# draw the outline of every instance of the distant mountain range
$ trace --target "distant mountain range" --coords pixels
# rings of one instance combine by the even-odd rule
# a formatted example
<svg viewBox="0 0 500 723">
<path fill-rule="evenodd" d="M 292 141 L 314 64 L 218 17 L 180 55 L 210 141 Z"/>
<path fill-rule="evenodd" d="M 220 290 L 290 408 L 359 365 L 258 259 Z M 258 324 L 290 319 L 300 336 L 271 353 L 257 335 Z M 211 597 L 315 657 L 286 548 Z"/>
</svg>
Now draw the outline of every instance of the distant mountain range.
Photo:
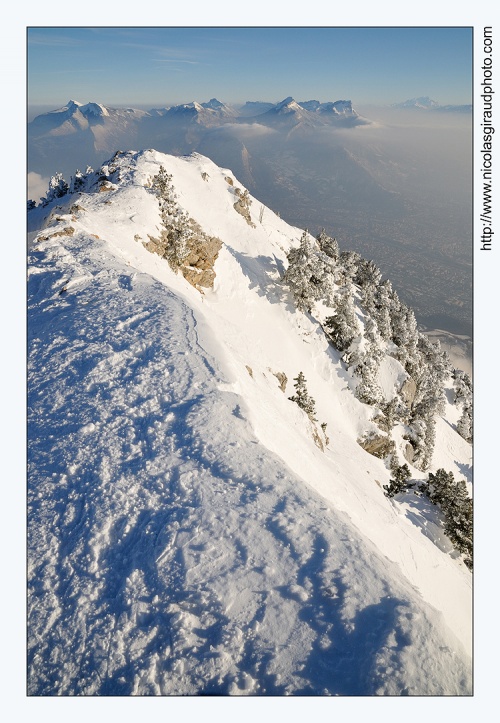
<svg viewBox="0 0 500 723">
<path fill-rule="evenodd" d="M 93 102 L 83 104 L 72 99 L 62 108 L 38 115 L 28 125 L 28 169 L 46 176 L 58 170 L 69 173 L 85 163 L 97 164 L 120 148 L 142 148 L 154 146 L 173 153 L 184 154 L 196 150 L 206 131 L 228 124 L 256 124 L 278 129 L 305 129 L 318 126 L 349 127 L 369 124 L 370 121 L 360 116 L 353 108 L 350 100 L 321 103 L 317 99 L 297 103 L 291 96 L 276 104 L 249 101 L 239 109 L 213 98 L 204 103 L 192 102 L 168 107 L 145 110 L 130 108 L 112 108 Z"/>
<path fill-rule="evenodd" d="M 472 104 L 458 105 L 442 105 L 427 96 L 423 97 L 413 98 L 400 103 L 391 104 L 391 107 L 396 108 L 402 108 L 426 110 L 453 112 L 472 112 Z"/>
<path fill-rule="evenodd" d="M 255 122 L 268 124 L 285 119 L 292 124 L 307 122 L 318 123 L 330 121 L 336 123 L 340 121 L 352 125 L 366 124 L 370 121 L 360 116 L 353 108 L 351 100 L 341 100 L 323 103 L 317 100 L 298 102 L 291 97 L 287 97 L 282 101 L 274 104 L 270 103 L 249 101 L 239 109 L 224 103 L 215 98 L 203 103 L 193 102 L 161 108 L 154 108 L 148 111 L 129 108 L 109 108 L 99 103 L 91 102 L 84 104 L 71 100 L 64 107 L 37 116 L 28 126 L 29 138 L 38 139 L 46 135 L 64 135 L 79 130 L 85 130 L 97 125 L 107 125 L 111 122 L 126 125 L 149 122 L 148 120 L 162 118 L 167 122 L 173 120 L 210 126 L 216 123 L 235 121 L 248 122 L 248 118 L 255 118 Z"/>
</svg>

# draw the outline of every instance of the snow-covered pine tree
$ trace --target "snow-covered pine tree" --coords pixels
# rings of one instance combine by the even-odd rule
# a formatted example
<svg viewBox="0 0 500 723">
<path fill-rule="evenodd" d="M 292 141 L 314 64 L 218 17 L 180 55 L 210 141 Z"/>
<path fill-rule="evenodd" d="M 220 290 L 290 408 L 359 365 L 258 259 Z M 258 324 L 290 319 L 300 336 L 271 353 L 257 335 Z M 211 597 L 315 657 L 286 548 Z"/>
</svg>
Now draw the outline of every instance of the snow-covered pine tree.
<svg viewBox="0 0 500 723">
<path fill-rule="evenodd" d="M 356 273 L 353 280 L 357 284 L 362 287 L 369 286 L 378 287 L 382 274 L 380 270 L 372 260 L 367 260 L 361 257 L 358 259 Z"/>
<path fill-rule="evenodd" d="M 416 449 L 414 463 L 417 468 L 425 471 L 431 462 L 436 438 L 436 416 L 443 412 L 444 396 L 444 390 L 438 376 L 435 376 L 427 365 L 423 364 L 419 374 L 415 380 L 417 384 L 417 392 L 412 406 L 409 424 L 411 437 Z"/>
<path fill-rule="evenodd" d="M 315 417 L 316 412 L 315 407 L 315 401 L 309 394 L 307 390 L 305 377 L 303 372 L 299 372 L 298 376 L 294 379 L 295 395 L 288 398 L 297 404 L 309 417 L 313 421 L 317 421 Z"/>
<path fill-rule="evenodd" d="M 468 494 L 466 484 L 464 480 L 455 481 L 452 472 L 447 472 L 441 467 L 435 474 L 429 473 L 427 482 L 422 485 L 420 489 L 430 500 L 434 504 L 439 506 L 444 516 L 444 530 L 454 546 L 460 553 L 465 555 L 464 563 L 472 570 L 473 540 L 473 503 Z"/>
<path fill-rule="evenodd" d="M 457 431 L 467 442 L 472 443 L 473 439 L 472 405 L 469 401 L 463 404 L 463 408 L 462 413 L 457 423 Z"/>
<path fill-rule="evenodd" d="M 335 311 L 334 315 L 327 317 L 324 323 L 324 329 L 327 336 L 337 350 L 343 352 L 347 350 L 354 340 L 360 333 L 360 327 L 355 312 L 353 290 L 352 284 L 348 284 L 342 288 L 333 305 Z"/>
<path fill-rule="evenodd" d="M 380 335 L 384 341 L 390 341 L 393 332 L 391 319 L 392 287 L 390 280 L 386 280 L 376 287 L 376 292 L 372 309 L 369 299 L 367 302 L 367 311 L 372 314 L 377 323 Z"/>
<path fill-rule="evenodd" d="M 287 255 L 288 267 L 283 277 L 282 281 L 289 286 L 294 298 L 295 303 L 299 311 L 311 313 L 314 302 L 322 299 L 331 304 L 333 293 L 333 277 L 334 261 L 319 249 L 314 239 L 312 239 L 306 229 L 303 233 L 299 243 L 299 247 L 290 249 Z"/>
<path fill-rule="evenodd" d="M 70 193 L 75 193 L 83 190 L 85 183 L 85 175 L 78 169 L 77 169 L 74 176 L 71 178 L 70 185 Z"/>
<path fill-rule="evenodd" d="M 384 400 L 383 392 L 377 381 L 377 373 L 384 354 L 382 347 L 382 340 L 378 331 L 376 323 L 370 316 L 365 320 L 364 333 L 364 352 L 363 356 L 359 361 L 354 371 L 362 378 L 356 389 L 355 393 L 357 398 L 364 403 L 372 405 L 380 405 Z"/>
<path fill-rule="evenodd" d="M 452 373 L 455 393 L 455 398 L 454 400 L 456 405 L 471 401 L 472 397 L 472 382 L 470 376 L 465 372 L 455 368 Z"/>
<path fill-rule="evenodd" d="M 357 273 L 358 263 L 361 258 L 360 254 L 354 251 L 341 251 L 339 258 L 339 266 L 341 281 L 341 283 L 346 284 L 353 281 Z"/>
<path fill-rule="evenodd" d="M 456 406 L 462 407 L 462 412 L 457 424 L 457 432 L 467 441 L 472 443 L 473 431 L 473 406 L 472 383 L 469 375 L 465 372 L 455 368 L 452 373 L 455 392 L 455 397 L 454 401 Z"/>
<path fill-rule="evenodd" d="M 327 235 L 324 227 L 320 232 L 316 238 L 320 249 L 325 254 L 334 261 L 337 262 L 340 254 L 339 247 L 337 240 Z"/>
<path fill-rule="evenodd" d="M 441 348 L 441 344 L 439 340 L 430 340 L 427 334 L 419 333 L 417 346 L 425 364 L 440 385 L 443 385 L 453 371 L 449 356 L 446 351 Z"/>
<path fill-rule="evenodd" d="M 473 501 L 468 495 L 465 480 L 459 480 L 453 483 L 453 492 L 445 513 L 445 533 L 449 538 L 454 546 L 464 556 L 464 562 L 471 571 L 473 567 Z"/>
<path fill-rule="evenodd" d="M 152 178 L 151 187 L 158 198 L 162 227 L 162 239 L 167 241 L 165 253 L 165 257 L 173 270 L 177 270 L 183 263 L 189 254 L 188 241 L 191 234 L 189 226 L 189 217 L 177 204 L 177 199 L 172 182 L 172 176 L 166 172 L 164 167 L 160 166 L 159 172 Z"/>
<path fill-rule="evenodd" d="M 54 200 L 62 197 L 68 193 L 69 187 L 67 183 L 64 179 L 62 173 L 57 173 L 50 178 L 48 191 L 46 197 L 41 200 L 41 205 L 45 206 Z"/>
<path fill-rule="evenodd" d="M 414 369 L 418 364 L 418 357 L 416 352 L 418 341 L 418 329 L 413 311 L 404 304 L 393 299 L 391 319 L 392 333 L 392 340 L 398 347 L 397 358 L 400 362 L 411 375 L 409 368 Z M 395 298 L 398 295 L 394 294 Z"/>
<path fill-rule="evenodd" d="M 383 485 L 383 487 L 386 492 L 386 496 L 390 498 L 397 494 L 406 490 L 408 486 L 408 482 L 411 476 L 410 469 L 406 463 L 401 466 L 396 464 L 392 469 L 393 475 L 389 482 L 389 485 Z"/>
<path fill-rule="evenodd" d="M 408 421 L 410 412 L 406 405 L 398 395 L 395 395 L 390 401 L 381 407 L 381 410 L 384 416 L 383 418 L 378 418 L 377 423 L 380 428 L 389 433 L 389 437 L 396 422 L 401 422 L 405 423 Z"/>
</svg>

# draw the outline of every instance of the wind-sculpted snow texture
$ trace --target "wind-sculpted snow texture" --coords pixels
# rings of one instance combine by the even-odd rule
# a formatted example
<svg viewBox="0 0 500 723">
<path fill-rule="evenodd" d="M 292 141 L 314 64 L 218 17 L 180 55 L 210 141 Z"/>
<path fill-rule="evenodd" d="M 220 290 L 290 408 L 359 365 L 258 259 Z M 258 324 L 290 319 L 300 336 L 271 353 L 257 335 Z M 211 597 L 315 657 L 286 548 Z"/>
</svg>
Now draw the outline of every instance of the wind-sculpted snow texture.
<svg viewBox="0 0 500 723">
<path fill-rule="evenodd" d="M 470 660 L 440 614 L 424 600 L 395 562 L 389 561 L 334 502 L 317 493 L 259 440 L 248 417 L 244 399 L 230 389 L 220 363 L 204 348 L 196 314 L 181 295 L 116 255 L 107 242 L 78 230 L 72 235 L 32 243 L 29 284 L 28 694 L 33 695 L 466 695 L 471 693 Z"/>
</svg>

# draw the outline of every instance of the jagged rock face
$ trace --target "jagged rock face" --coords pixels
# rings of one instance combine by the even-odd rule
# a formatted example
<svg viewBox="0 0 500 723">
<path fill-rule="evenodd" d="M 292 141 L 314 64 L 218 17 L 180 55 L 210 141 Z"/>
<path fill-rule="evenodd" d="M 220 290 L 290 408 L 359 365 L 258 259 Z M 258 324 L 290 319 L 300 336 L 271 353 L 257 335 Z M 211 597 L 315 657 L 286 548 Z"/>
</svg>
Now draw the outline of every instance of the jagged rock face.
<svg viewBox="0 0 500 723">
<path fill-rule="evenodd" d="M 408 442 L 404 447 L 403 450 L 403 455 L 406 460 L 411 464 L 413 462 L 415 455 L 415 450 L 411 443 Z"/>
<path fill-rule="evenodd" d="M 67 225 L 67 227 L 49 234 L 42 235 L 38 237 L 38 241 L 45 241 L 51 238 L 68 236 L 72 236 L 76 230 L 72 227 Z"/>
<path fill-rule="evenodd" d="M 245 218 L 246 222 L 252 227 L 255 228 L 255 224 L 252 222 L 249 210 L 249 206 L 251 202 L 248 197 L 247 193 L 242 193 L 239 188 L 235 188 L 235 193 L 238 197 L 238 199 L 233 206 L 236 211 Z"/>
<path fill-rule="evenodd" d="M 286 390 L 287 381 L 288 381 L 286 374 L 283 372 L 273 372 L 274 376 L 278 379 L 279 383 L 279 387 L 284 394 Z"/>
<path fill-rule="evenodd" d="M 189 253 L 184 262 L 181 266 L 180 270 L 186 280 L 196 288 L 212 288 L 216 276 L 214 265 L 223 243 L 216 237 L 208 236 L 200 231 L 188 241 Z"/>
<path fill-rule="evenodd" d="M 409 376 L 404 382 L 400 390 L 400 394 L 402 398 L 410 408 L 414 400 L 417 389 L 415 381 Z"/>
<path fill-rule="evenodd" d="M 374 435 L 366 439 L 358 440 L 358 442 L 362 448 L 370 454 L 380 459 L 384 458 L 395 451 L 395 442 L 385 435 Z"/>
<path fill-rule="evenodd" d="M 179 268 L 185 279 L 198 290 L 202 288 L 212 288 L 216 276 L 214 265 L 222 245 L 220 239 L 204 234 L 198 224 L 192 223 L 193 235 L 188 241 L 189 253 Z M 149 236 L 149 242 L 142 242 L 146 249 L 166 259 L 169 242 L 168 233 L 164 231 L 159 238 Z"/>
</svg>

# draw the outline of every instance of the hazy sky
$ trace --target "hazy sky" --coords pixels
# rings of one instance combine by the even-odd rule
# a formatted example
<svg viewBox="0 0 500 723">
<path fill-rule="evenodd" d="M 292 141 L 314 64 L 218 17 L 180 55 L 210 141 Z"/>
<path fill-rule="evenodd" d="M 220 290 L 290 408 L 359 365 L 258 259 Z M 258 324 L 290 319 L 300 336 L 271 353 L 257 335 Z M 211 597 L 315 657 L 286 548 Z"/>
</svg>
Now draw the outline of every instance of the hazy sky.
<svg viewBox="0 0 500 723">
<path fill-rule="evenodd" d="M 317 99 L 321 101 L 349 99 L 355 104 L 368 103 L 387 104 L 418 96 L 429 96 L 443 104 L 464 104 L 472 102 L 472 30 L 468 28 L 391 28 L 298 28 L 128 27 L 116 28 L 28 27 L 28 103 L 61 107 L 71 99 L 83 102 L 95 101 L 110 105 L 167 105 L 195 100 L 203 102 L 213 97 L 229 103 L 257 100 L 278 101 L 289 95 L 299 100 Z"/>
</svg>

